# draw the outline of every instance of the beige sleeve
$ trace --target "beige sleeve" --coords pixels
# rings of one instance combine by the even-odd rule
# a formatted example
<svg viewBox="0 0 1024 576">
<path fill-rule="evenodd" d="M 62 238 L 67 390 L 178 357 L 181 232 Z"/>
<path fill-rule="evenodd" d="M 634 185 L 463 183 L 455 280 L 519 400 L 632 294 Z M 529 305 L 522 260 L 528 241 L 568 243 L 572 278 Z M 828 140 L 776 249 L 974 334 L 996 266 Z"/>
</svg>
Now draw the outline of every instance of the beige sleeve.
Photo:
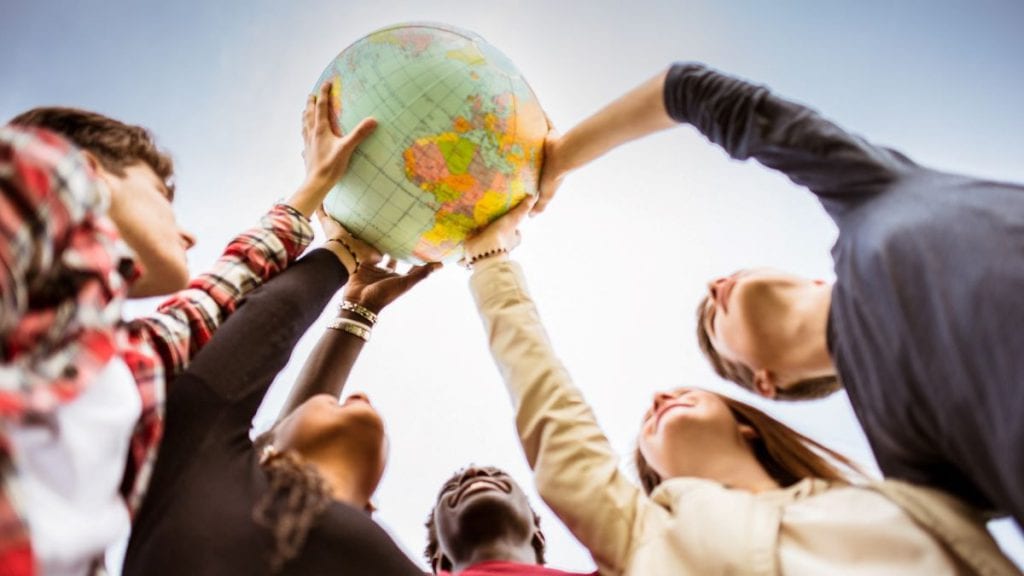
<svg viewBox="0 0 1024 576">
<path fill-rule="evenodd" d="M 492 354 L 509 391 L 516 413 L 516 423 L 525 455 L 534 471 L 537 488 L 542 497 L 578 539 L 588 548 L 604 574 L 621 574 L 627 564 L 641 516 L 653 505 L 638 487 L 620 472 L 617 457 L 597 423 L 591 410 L 554 353 L 535 306 L 529 295 L 519 264 L 508 261 L 485 261 L 472 275 L 471 288 L 484 324 Z"/>
</svg>

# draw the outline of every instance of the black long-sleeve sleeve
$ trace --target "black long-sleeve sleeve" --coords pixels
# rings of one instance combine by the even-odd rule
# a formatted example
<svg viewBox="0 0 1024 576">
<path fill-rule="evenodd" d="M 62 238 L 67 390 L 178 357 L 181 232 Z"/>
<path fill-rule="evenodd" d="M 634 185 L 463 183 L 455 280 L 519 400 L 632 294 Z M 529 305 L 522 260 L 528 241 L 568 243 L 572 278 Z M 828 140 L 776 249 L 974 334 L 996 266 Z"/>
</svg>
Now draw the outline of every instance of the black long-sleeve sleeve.
<svg viewBox="0 0 1024 576">
<path fill-rule="evenodd" d="M 226 402 L 236 402 L 259 391 L 265 392 L 277 374 L 286 364 L 296 343 L 320 314 L 331 298 L 348 278 L 347 272 L 335 256 L 326 250 L 315 250 L 297 262 L 287 271 L 253 292 L 221 328 L 218 333 L 194 359 L 188 372 L 205 383 L 216 394 Z M 258 400 L 248 417 L 252 417 L 259 405 Z"/>
<path fill-rule="evenodd" d="M 699 64 L 674 64 L 665 78 L 664 103 L 669 116 L 677 121 L 691 124 L 712 142 L 722 147 L 731 157 L 743 160 L 752 157 L 767 167 L 781 171 L 797 184 L 806 187 L 823 199 L 872 194 L 886 187 L 916 165 L 898 152 L 874 145 L 844 130 L 808 107 L 775 96 L 767 88 L 725 75 Z"/>
<path fill-rule="evenodd" d="M 297 341 L 319 315 L 331 297 L 347 279 L 347 272 L 334 255 L 325 250 L 316 250 L 299 260 L 281 274 L 252 292 L 197 356 L 186 371 L 179 375 L 170 386 L 166 406 L 165 428 L 147 497 L 151 506 L 163 506 L 174 499 L 175 485 L 191 466 L 209 466 L 211 462 L 197 463 L 197 455 L 212 445 L 230 444 L 242 451 L 252 446 L 247 437 L 251 421 L 271 383 L 288 360 Z"/>
</svg>

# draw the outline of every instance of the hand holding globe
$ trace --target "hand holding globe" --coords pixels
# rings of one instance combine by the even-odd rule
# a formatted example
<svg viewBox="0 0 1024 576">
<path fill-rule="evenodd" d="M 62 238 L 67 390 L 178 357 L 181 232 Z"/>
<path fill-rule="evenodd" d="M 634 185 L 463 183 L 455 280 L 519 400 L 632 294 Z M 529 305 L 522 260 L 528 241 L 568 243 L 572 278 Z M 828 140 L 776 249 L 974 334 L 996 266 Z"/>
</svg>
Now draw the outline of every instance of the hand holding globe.
<svg viewBox="0 0 1024 576">
<path fill-rule="evenodd" d="M 332 121 L 344 133 L 361 132 L 364 118 L 375 117 L 380 125 L 352 155 L 346 177 L 336 184 L 324 203 L 327 212 L 357 236 L 392 256 L 414 263 L 458 259 L 466 238 L 536 192 L 548 123 L 535 95 L 510 61 L 476 34 L 444 26 L 423 24 L 388 27 L 368 35 L 342 51 L 321 75 L 318 86 L 328 83 L 336 114 Z"/>
</svg>

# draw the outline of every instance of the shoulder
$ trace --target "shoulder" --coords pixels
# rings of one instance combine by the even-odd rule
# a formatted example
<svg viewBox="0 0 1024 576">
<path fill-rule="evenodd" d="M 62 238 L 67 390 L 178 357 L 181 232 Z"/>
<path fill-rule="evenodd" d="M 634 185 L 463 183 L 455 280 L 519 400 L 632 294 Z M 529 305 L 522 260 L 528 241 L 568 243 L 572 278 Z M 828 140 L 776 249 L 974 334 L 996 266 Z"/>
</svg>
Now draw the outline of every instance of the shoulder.
<svg viewBox="0 0 1024 576">
<path fill-rule="evenodd" d="M 107 192 L 95 175 L 82 152 L 62 136 L 46 130 L 7 125 L 0 128 L 0 178 L 10 184 L 13 192 L 19 193 L 29 204 L 59 201 L 67 207 L 73 219 L 79 219 L 85 211 L 105 211 L 109 200 Z"/>
</svg>

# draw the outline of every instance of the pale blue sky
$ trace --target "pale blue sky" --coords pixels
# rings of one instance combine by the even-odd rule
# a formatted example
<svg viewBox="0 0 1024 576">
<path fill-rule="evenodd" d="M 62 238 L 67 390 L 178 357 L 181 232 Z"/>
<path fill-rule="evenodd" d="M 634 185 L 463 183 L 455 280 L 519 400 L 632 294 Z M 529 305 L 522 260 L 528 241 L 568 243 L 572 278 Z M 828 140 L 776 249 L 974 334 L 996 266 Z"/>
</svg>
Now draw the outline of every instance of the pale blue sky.
<svg viewBox="0 0 1024 576">
<path fill-rule="evenodd" d="M 232 234 L 251 224 L 272 201 L 289 193 L 302 178 L 298 121 L 305 95 L 330 59 L 350 42 L 380 26 L 403 21 L 439 21 L 475 30 L 516 61 L 558 127 L 568 127 L 675 60 L 700 60 L 772 87 L 783 95 L 808 103 L 858 133 L 901 150 L 924 165 L 1024 182 L 1024 33 L 1024 3 L 1016 1 L 677 1 L 351 2 L 249 0 L 232 2 L 93 0 L 3 0 L 0 32 L 0 119 L 41 103 L 87 107 L 150 127 L 178 161 L 178 217 L 201 238 L 190 259 L 195 273 L 209 265 Z M 752 264 L 763 264 L 828 278 L 834 228 L 810 195 L 757 165 L 732 162 L 685 127 L 621 149 L 569 179 L 547 214 L 525 227 L 522 260 L 554 343 L 618 449 L 629 451 L 644 405 L 654 390 L 682 384 L 721 386 L 698 354 L 691 331 L 692 309 L 708 277 Z M 471 461 L 508 467 L 526 486 L 531 483 L 513 432 L 507 398 L 487 353 L 461 269 L 446 270 L 388 311 L 353 375 L 351 387 L 368 392 L 387 419 L 392 439 L 391 463 L 379 492 L 380 518 L 416 557 L 423 545 L 422 521 L 441 482 L 452 470 Z M 787 422 L 868 463 L 871 459 L 844 397 L 811 406 L 771 408 Z M 573 570 L 591 566 L 585 551 L 545 513 L 552 565 Z M 270 399 L 278 401 L 324 323 L 322 319 L 301 344 Z M 1000 535 L 1021 563 L 1024 549 L 1015 528 L 1004 524 Z M 613 302 L 628 302 L 642 312 L 626 316 Z M 622 276 L 627 268 L 652 281 Z"/>
</svg>

